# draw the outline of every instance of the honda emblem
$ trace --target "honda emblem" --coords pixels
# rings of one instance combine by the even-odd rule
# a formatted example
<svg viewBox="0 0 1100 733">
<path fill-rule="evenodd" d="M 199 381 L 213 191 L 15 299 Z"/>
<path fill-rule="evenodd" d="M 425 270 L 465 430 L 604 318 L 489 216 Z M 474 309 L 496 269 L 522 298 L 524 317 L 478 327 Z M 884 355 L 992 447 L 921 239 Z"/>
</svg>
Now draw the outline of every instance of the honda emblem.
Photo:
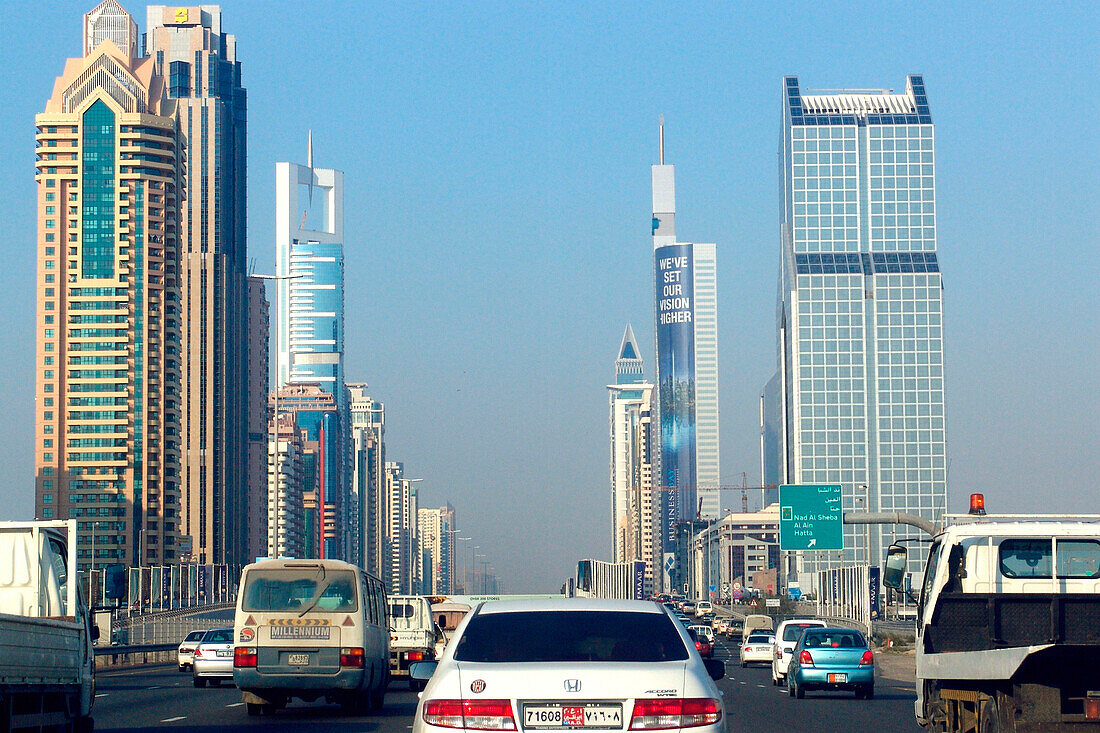
<svg viewBox="0 0 1100 733">
<path fill-rule="evenodd" d="M 577 679 L 566 679 L 564 682 L 564 687 L 566 692 L 578 693 L 581 689 L 581 680 Z"/>
</svg>

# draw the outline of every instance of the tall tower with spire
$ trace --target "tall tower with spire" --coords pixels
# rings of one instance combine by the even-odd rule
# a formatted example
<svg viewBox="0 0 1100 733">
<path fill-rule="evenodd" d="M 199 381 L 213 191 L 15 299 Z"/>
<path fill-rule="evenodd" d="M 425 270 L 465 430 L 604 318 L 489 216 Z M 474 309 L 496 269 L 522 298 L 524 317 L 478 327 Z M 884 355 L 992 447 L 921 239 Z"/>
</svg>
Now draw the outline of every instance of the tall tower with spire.
<svg viewBox="0 0 1100 733">
<path fill-rule="evenodd" d="M 276 320 L 277 357 L 275 389 L 315 385 L 333 398 L 336 408 L 327 434 L 330 469 L 316 475 L 319 545 L 322 556 L 361 562 L 360 544 L 363 529 L 358 522 L 363 513 L 351 502 L 350 437 L 349 396 L 345 385 L 344 330 L 343 174 L 339 170 L 315 167 L 312 132 L 307 137 L 306 165 L 288 162 L 276 162 L 276 273 L 279 277 Z"/>
<path fill-rule="evenodd" d="M 655 561 L 660 559 L 659 517 L 653 482 L 655 473 L 653 462 L 657 445 L 654 433 L 654 387 L 644 379 L 642 357 L 631 326 L 627 324 L 615 363 L 615 383 L 609 385 L 610 481 L 612 497 L 613 561 L 618 562 L 641 562 L 645 563 L 644 582 L 646 596 L 654 590 Z"/>
<path fill-rule="evenodd" d="M 659 163 L 652 166 L 652 235 L 655 283 L 655 311 L 660 459 L 659 487 L 661 532 L 664 555 L 663 587 L 683 589 L 683 584 L 693 582 L 687 570 L 693 521 L 719 518 L 719 437 L 716 282 L 716 245 L 678 242 L 675 228 L 675 191 L 674 166 L 665 163 L 663 116 L 659 126 Z"/>
</svg>

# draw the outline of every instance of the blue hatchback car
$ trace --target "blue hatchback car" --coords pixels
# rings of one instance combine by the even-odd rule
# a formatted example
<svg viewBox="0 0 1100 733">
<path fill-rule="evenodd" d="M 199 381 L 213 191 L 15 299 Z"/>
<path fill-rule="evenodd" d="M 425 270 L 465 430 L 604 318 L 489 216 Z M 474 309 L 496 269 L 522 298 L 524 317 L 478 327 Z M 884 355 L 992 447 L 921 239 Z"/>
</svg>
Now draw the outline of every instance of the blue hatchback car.
<svg viewBox="0 0 1100 733">
<path fill-rule="evenodd" d="M 856 698 L 872 699 L 874 694 L 874 657 L 863 634 L 855 630 L 843 628 L 810 628 L 804 632 L 794 649 L 787 677 L 788 694 L 792 697 L 803 699 L 807 690 L 853 690 Z"/>
</svg>

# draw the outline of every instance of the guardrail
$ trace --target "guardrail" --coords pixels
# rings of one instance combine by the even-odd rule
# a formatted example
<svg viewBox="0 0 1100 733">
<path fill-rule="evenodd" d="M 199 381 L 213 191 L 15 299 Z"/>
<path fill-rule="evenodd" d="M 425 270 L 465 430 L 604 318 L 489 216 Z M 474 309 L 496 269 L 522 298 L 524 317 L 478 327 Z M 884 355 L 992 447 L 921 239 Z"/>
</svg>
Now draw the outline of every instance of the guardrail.
<svg viewBox="0 0 1100 733">
<path fill-rule="evenodd" d="M 172 643 L 159 643 L 124 645 L 98 646 L 94 647 L 95 663 L 96 668 L 129 667 L 150 664 L 176 663 L 176 652 L 179 642 Z"/>
</svg>

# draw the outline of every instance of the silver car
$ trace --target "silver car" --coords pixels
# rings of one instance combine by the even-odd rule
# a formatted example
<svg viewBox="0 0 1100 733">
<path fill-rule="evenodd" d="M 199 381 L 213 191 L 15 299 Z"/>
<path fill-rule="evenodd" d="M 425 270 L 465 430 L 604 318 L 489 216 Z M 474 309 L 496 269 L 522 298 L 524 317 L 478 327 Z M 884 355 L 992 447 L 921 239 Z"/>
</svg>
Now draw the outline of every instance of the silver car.
<svg viewBox="0 0 1100 733">
<path fill-rule="evenodd" d="M 216 686 L 224 679 L 233 681 L 234 646 L 233 627 L 210 629 L 194 649 L 192 667 L 193 681 L 194 687 L 204 687 L 209 683 Z"/>
<path fill-rule="evenodd" d="M 444 733 L 444 729 L 548 731 L 577 730 L 651 730 L 688 727 L 701 733 L 725 733 L 726 713 L 715 680 L 724 676 L 724 662 L 701 659 L 686 631 L 662 606 L 650 602 L 586 599 L 486 602 L 467 615 L 439 661 L 414 663 L 409 672 L 414 679 L 430 679 L 419 700 L 412 733 Z"/>
<path fill-rule="evenodd" d="M 177 660 L 179 671 L 185 671 L 190 669 L 192 665 L 194 649 L 205 634 L 206 630 L 196 630 L 188 633 L 177 649 Z"/>
</svg>

